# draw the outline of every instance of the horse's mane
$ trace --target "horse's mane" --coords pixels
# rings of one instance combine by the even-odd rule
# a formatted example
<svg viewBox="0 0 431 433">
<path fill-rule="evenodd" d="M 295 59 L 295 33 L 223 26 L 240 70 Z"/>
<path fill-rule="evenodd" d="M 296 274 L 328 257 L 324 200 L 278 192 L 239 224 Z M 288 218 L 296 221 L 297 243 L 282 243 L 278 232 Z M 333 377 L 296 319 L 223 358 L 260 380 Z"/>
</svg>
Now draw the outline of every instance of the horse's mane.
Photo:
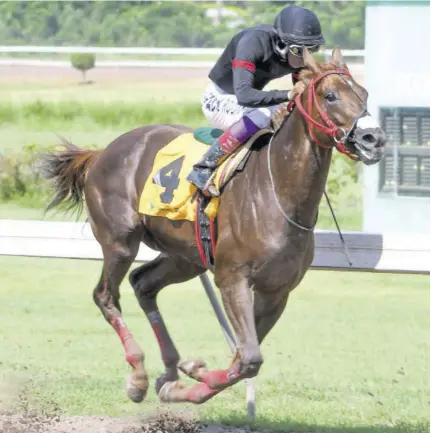
<svg viewBox="0 0 431 433">
<path fill-rule="evenodd" d="M 330 62 L 326 62 L 324 63 L 319 63 L 318 65 L 321 71 L 322 72 L 326 72 L 332 70 L 337 69 L 337 67 L 334 63 Z M 302 70 L 301 70 L 299 74 L 299 80 L 306 80 L 310 79 L 315 75 L 310 69 L 306 68 Z"/>
</svg>

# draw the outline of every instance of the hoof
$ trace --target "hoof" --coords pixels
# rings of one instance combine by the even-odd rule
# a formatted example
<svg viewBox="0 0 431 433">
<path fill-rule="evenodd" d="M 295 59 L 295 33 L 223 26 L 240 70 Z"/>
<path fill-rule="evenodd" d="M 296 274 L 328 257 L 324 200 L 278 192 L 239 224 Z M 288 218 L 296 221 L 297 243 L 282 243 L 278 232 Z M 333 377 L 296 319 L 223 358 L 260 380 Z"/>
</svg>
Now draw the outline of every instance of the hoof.
<svg viewBox="0 0 431 433">
<path fill-rule="evenodd" d="M 143 389 L 138 387 L 134 384 L 133 383 L 131 376 L 129 376 L 126 381 L 126 391 L 129 398 L 131 400 L 136 403 L 138 403 L 142 402 L 145 398 L 147 393 L 148 386 Z"/>
<path fill-rule="evenodd" d="M 155 390 L 158 395 L 159 393 L 162 388 L 166 383 L 170 382 L 166 375 L 162 375 L 156 379 L 155 386 Z"/>
<path fill-rule="evenodd" d="M 183 373 L 192 378 L 198 381 L 203 381 L 203 375 L 207 372 L 206 363 L 202 360 L 186 360 L 184 361 L 180 361 L 177 366 Z"/>
<path fill-rule="evenodd" d="M 178 381 L 173 382 L 167 382 L 163 385 L 158 394 L 159 398 L 162 402 L 168 403 L 179 402 L 185 401 L 186 389 L 185 385 Z"/>
</svg>

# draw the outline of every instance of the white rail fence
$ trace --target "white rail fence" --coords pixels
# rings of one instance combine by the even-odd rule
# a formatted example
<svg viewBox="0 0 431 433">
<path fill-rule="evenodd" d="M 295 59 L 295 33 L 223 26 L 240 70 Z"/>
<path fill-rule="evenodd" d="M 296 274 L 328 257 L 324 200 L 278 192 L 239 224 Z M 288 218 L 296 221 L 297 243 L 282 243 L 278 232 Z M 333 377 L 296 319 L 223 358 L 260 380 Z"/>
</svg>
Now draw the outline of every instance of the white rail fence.
<svg viewBox="0 0 431 433">
<path fill-rule="evenodd" d="M 0 46 L 0 54 L 62 54 L 83 53 L 104 54 L 127 55 L 147 55 L 156 56 L 161 55 L 184 56 L 214 56 L 214 59 L 222 53 L 223 48 L 166 48 L 144 47 L 99 47 L 77 46 L 72 47 L 60 46 Z M 96 60 L 96 67 L 158 67 L 165 68 L 169 67 L 186 68 L 211 68 L 215 61 L 188 60 Z M 0 59 L 0 65 L 7 66 L 37 66 L 70 67 L 70 62 L 63 60 L 47 60 L 10 58 L 5 57 Z M 347 58 L 364 58 L 364 50 L 343 50 L 343 55 Z M 327 57 L 331 55 L 331 50 L 322 50 L 323 54 Z"/>
<path fill-rule="evenodd" d="M 108 47 L 74 46 L 33 46 L 28 45 L 24 46 L 0 46 L 0 53 L 45 53 L 58 54 L 81 53 L 106 54 L 122 54 L 153 55 L 192 55 L 194 56 L 209 55 L 219 56 L 222 52 L 223 48 L 185 48 L 130 47 Z M 342 50 L 345 57 L 364 57 L 364 50 Z M 324 55 L 330 55 L 332 50 L 327 49 L 322 51 Z"/>
<path fill-rule="evenodd" d="M 430 240 L 428 235 L 417 234 L 344 232 L 344 236 L 353 266 L 349 265 L 344 249 L 336 232 L 332 231 L 316 230 L 316 244 L 315 255 L 312 268 L 319 269 L 379 272 L 428 274 L 430 270 Z M 102 259 L 102 250 L 92 234 L 89 224 L 81 222 L 60 222 L 13 220 L 0 220 L 0 255 L 11 255 L 45 257 L 57 257 L 81 259 Z M 158 253 L 142 244 L 137 257 L 136 261 L 147 261 L 156 257 Z"/>
</svg>

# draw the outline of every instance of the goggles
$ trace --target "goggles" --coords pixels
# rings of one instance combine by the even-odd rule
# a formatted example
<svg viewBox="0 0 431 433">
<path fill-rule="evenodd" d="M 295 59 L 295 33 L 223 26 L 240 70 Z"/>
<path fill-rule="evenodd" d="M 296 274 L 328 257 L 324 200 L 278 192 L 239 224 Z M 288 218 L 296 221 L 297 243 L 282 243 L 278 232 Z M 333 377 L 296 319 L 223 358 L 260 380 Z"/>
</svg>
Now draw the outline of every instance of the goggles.
<svg viewBox="0 0 431 433">
<path fill-rule="evenodd" d="M 278 52 L 282 58 L 286 58 L 287 57 L 287 53 L 289 52 L 293 55 L 299 57 L 303 57 L 304 50 L 305 46 L 295 45 L 290 45 L 285 42 L 281 40 L 278 40 L 276 46 Z M 317 45 L 313 45 L 315 46 L 306 46 L 306 47 L 310 53 L 318 52 L 321 46 Z"/>
</svg>

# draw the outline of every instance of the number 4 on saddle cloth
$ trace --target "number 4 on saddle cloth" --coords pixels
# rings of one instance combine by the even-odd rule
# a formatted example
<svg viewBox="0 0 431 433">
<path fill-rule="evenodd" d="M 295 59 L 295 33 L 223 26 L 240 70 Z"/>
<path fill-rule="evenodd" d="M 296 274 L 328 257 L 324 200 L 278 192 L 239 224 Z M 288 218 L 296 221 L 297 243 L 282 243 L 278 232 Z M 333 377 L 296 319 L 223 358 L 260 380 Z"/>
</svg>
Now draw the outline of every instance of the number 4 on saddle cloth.
<svg viewBox="0 0 431 433">
<path fill-rule="evenodd" d="M 162 148 L 156 155 L 152 170 L 144 186 L 139 203 L 139 212 L 144 215 L 161 216 L 174 220 L 188 220 L 194 222 L 196 242 L 202 261 L 207 268 L 214 269 L 214 260 L 216 232 L 215 221 L 219 205 L 220 197 L 207 198 L 201 194 L 197 194 L 197 199 L 193 201 L 197 188 L 186 180 L 186 178 L 194 165 L 203 155 L 216 138 L 221 135 L 223 131 L 207 127 L 197 128 L 193 133 L 185 133 L 179 136 Z M 248 158 L 251 148 L 259 137 L 273 132 L 269 130 L 261 130 L 222 163 L 214 172 L 211 181 L 219 192 L 237 170 L 242 170 Z"/>
<path fill-rule="evenodd" d="M 192 202 L 192 198 L 195 194 L 197 188 L 185 179 L 196 162 L 202 157 L 212 143 L 224 131 L 207 127 L 197 128 L 193 133 L 185 133 L 179 136 L 162 148 L 157 154 L 154 161 L 153 168 L 146 182 L 140 198 L 139 212 L 146 215 L 161 216 L 174 220 L 183 220 L 196 221 L 196 203 Z M 241 170 L 245 164 L 252 145 L 260 136 L 272 132 L 268 130 L 261 130 L 256 134 L 235 153 L 224 161 L 213 174 L 212 181 L 219 192 L 237 170 Z M 214 220 L 217 213 L 220 197 L 208 198 L 204 211 L 209 218 Z"/>
</svg>

